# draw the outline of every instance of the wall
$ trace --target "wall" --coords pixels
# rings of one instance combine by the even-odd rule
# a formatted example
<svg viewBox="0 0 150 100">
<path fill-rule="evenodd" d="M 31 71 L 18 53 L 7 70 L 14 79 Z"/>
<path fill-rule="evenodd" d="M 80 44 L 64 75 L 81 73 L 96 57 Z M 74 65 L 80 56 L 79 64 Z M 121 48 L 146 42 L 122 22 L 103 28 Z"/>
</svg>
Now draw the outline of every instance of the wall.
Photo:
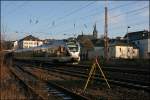
<svg viewBox="0 0 150 100">
<path fill-rule="evenodd" d="M 23 48 L 25 48 L 36 47 L 42 45 L 44 43 L 41 41 L 23 41 Z"/>
<path fill-rule="evenodd" d="M 116 48 L 116 58 L 123 58 L 127 59 L 128 58 L 132 59 L 132 57 L 133 47 L 129 46 L 116 46 L 115 50 Z"/>
<path fill-rule="evenodd" d="M 133 42 L 139 47 L 139 53 L 140 51 L 139 55 L 141 58 L 146 59 L 150 58 L 150 54 L 149 56 L 148 53 L 150 49 L 150 39 L 145 39 L 141 40 L 137 40 Z"/>
<path fill-rule="evenodd" d="M 109 48 L 109 53 L 108 51 L 109 58 L 113 59 L 120 58 L 129 59 L 127 58 L 131 59 L 134 58 L 138 58 L 139 56 L 139 50 L 137 49 L 135 49 L 131 46 L 112 46 L 110 47 Z M 104 47 L 94 47 L 94 50 L 85 50 L 85 49 L 81 51 L 81 60 L 91 60 L 97 56 L 102 57 L 100 56 L 104 57 Z M 121 52 L 120 50 L 121 47 Z"/>
<path fill-rule="evenodd" d="M 133 58 L 135 58 L 135 59 L 139 58 L 139 49 L 133 49 L 133 53 L 132 54 Z"/>
<path fill-rule="evenodd" d="M 148 39 L 148 53 L 150 53 L 150 39 Z"/>
</svg>

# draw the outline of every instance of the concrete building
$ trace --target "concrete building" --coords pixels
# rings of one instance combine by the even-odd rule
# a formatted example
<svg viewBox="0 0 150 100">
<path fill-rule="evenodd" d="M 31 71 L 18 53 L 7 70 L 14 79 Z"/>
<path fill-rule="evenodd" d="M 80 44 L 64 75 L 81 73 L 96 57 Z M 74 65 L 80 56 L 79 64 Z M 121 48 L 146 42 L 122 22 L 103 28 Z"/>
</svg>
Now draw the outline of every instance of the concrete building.
<svg viewBox="0 0 150 100">
<path fill-rule="evenodd" d="M 132 43 L 136 45 L 139 49 L 139 54 L 140 58 L 146 59 L 150 59 L 150 32 L 146 30 L 143 31 L 131 32 L 127 34 L 126 34 L 124 38 L 130 43 Z"/>
<path fill-rule="evenodd" d="M 32 36 L 32 35 L 28 35 L 30 36 L 27 36 L 24 38 L 18 41 L 18 47 L 22 49 L 24 48 L 28 48 L 35 47 L 39 46 L 43 44 L 42 40 L 41 40 L 37 38 Z"/>
</svg>

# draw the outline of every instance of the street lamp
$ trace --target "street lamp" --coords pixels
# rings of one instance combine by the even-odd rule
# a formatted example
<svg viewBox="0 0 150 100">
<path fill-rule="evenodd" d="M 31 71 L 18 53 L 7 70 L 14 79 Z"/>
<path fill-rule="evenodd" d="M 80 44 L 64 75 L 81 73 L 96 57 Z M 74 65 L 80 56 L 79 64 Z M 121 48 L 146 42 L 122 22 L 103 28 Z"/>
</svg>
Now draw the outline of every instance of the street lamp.
<svg viewBox="0 0 150 100">
<path fill-rule="evenodd" d="M 128 29 L 132 27 L 128 26 L 127 27 L 127 35 L 128 33 Z"/>
<path fill-rule="evenodd" d="M 129 38 L 128 33 L 128 29 L 132 27 L 128 26 L 127 27 L 127 40 L 129 44 Z"/>
</svg>

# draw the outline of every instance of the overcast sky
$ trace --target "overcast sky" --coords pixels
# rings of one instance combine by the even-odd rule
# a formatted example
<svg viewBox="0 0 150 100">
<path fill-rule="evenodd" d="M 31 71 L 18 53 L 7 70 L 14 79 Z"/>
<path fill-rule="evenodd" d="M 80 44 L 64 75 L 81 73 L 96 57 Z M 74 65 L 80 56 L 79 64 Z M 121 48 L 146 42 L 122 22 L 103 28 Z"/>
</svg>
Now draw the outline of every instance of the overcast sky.
<svg viewBox="0 0 150 100">
<path fill-rule="evenodd" d="M 5 31 L 5 39 L 10 40 L 14 40 L 19 39 L 31 34 L 34 36 L 41 38 L 39 39 L 53 38 L 58 39 L 67 38 L 72 36 L 81 34 L 81 30 L 85 34 L 92 34 L 94 22 L 95 23 L 97 24 L 98 36 L 100 37 L 104 32 L 104 10 L 105 2 L 103 1 L 1 1 L 1 30 L 4 35 L 3 31 Z M 127 31 L 127 26 L 128 26 L 132 27 L 128 29 L 129 32 L 134 31 L 138 31 L 146 29 L 149 29 L 149 1 L 133 1 L 129 0 L 131 1 L 109 1 L 108 4 L 108 16 L 109 14 L 108 21 L 108 28 L 109 26 L 108 33 L 108 37 L 124 36 Z"/>
</svg>

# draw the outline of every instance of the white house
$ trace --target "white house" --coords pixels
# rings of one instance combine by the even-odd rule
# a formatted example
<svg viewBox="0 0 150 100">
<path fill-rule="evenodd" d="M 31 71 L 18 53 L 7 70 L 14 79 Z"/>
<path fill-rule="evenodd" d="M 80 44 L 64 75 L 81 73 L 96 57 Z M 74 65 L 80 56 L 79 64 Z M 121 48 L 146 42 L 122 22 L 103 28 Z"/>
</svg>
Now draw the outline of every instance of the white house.
<svg viewBox="0 0 150 100">
<path fill-rule="evenodd" d="M 13 48 L 14 50 L 18 48 L 18 41 L 14 41 L 13 44 Z"/>
<path fill-rule="evenodd" d="M 109 58 L 117 58 L 128 59 L 139 58 L 139 52 L 138 48 L 135 47 L 135 46 L 125 43 L 115 43 L 117 44 L 110 45 L 108 49 L 108 52 Z"/>
<path fill-rule="evenodd" d="M 30 35 L 18 41 L 18 47 L 22 49 L 24 48 L 28 48 L 35 47 L 42 45 L 44 43 L 39 39 L 38 38 L 31 36 L 33 35 Z"/>
<path fill-rule="evenodd" d="M 108 51 L 108 55 L 110 59 L 121 59 L 119 58 L 126 59 L 135 59 L 139 58 L 139 49 L 135 46 L 131 44 L 126 43 L 116 42 L 117 43 L 109 44 Z M 101 43 L 97 43 L 99 44 L 94 46 L 94 50 L 88 52 L 88 58 L 91 59 L 92 59 L 97 56 L 102 57 L 104 57 L 104 43 L 102 41 L 98 41 Z"/>
</svg>

